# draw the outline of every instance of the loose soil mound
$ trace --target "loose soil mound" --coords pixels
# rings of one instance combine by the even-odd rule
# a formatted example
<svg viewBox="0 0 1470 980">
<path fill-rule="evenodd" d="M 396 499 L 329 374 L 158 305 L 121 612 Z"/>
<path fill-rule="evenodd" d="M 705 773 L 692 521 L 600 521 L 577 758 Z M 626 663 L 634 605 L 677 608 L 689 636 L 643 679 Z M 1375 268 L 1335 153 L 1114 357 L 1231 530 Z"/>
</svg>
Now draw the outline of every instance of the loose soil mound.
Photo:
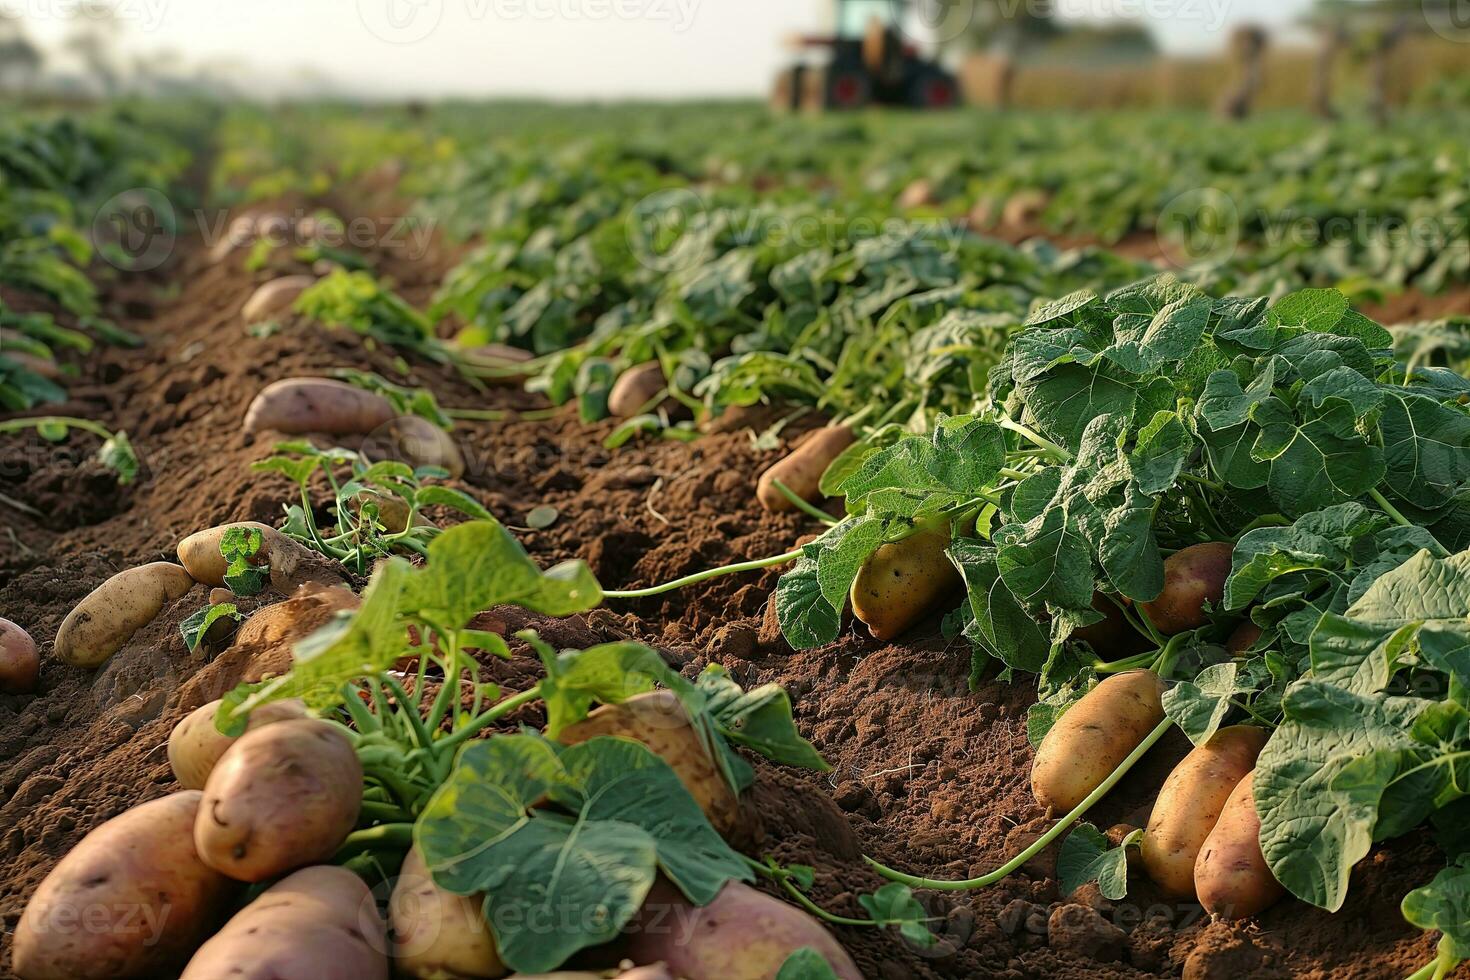
<svg viewBox="0 0 1470 980">
<path fill-rule="evenodd" d="M 933 877 L 965 877 L 988 871 L 1042 832 L 1046 816 L 1031 799 L 1024 721 L 1031 688 L 992 680 L 968 691 L 969 651 L 939 638 L 936 620 L 889 645 L 852 630 L 828 648 L 794 654 L 764 620 L 774 572 L 736 577 L 558 622 L 513 611 L 505 614 L 512 628 L 534 627 L 562 647 L 630 637 L 654 644 L 691 675 L 708 662 L 723 662 L 743 684 L 779 681 L 792 693 L 799 725 L 834 766 L 825 776 L 761 765 L 754 797 L 769 854 L 818 869 L 814 897 L 838 913 L 861 915 L 857 897 L 883 883 L 863 867 L 861 853 Z M 65 412 L 98 418 L 130 432 L 143 456 L 145 471 L 134 487 L 119 492 L 79 440 L 59 450 L 28 438 L 0 439 L 0 492 L 27 510 L 0 501 L 0 614 L 28 627 L 47 653 L 62 618 L 78 599 L 116 570 L 171 557 L 177 540 L 191 531 L 231 520 L 277 521 L 291 489 L 281 478 L 248 470 L 270 450 L 269 440 L 241 435 L 239 423 L 252 396 L 269 381 L 350 365 L 393 376 L 392 357 L 368 351 L 355 336 L 292 323 L 270 336 L 249 336 L 238 312 L 257 283 L 235 263 L 210 268 L 193 248 L 168 274 L 182 292 L 167 303 L 132 294 L 115 298 L 128 327 L 150 338 L 144 351 L 108 351 L 90 360 Z M 1126 902 L 1058 894 L 1050 853 L 998 886 L 977 893 L 923 894 L 942 940 L 936 948 L 916 951 L 894 934 L 847 928 L 839 936 L 872 978 L 1077 978 L 1402 977 L 1433 956 L 1433 941 L 1404 924 L 1396 909 L 1403 893 L 1433 877 L 1439 860 L 1427 840 L 1413 837 L 1381 850 L 1356 871 L 1349 905 L 1335 917 L 1286 902 L 1251 924 L 1209 923 L 1197 906 L 1162 901 L 1139 876 Z M 754 502 L 753 477 L 778 454 L 756 449 L 754 436 L 778 415 L 758 411 L 722 420 L 697 443 L 640 442 L 611 453 L 601 446 L 612 424 L 585 427 L 568 411 L 547 422 L 465 425 L 457 432 L 471 466 L 461 484 L 513 527 L 538 505 L 553 505 L 560 515 L 549 528 L 520 535 L 539 562 L 585 557 L 608 587 L 639 587 L 714 565 L 782 552 L 814 526 L 799 516 L 769 516 Z M 11 932 L 28 896 L 60 856 L 96 825 L 137 803 L 175 790 L 163 748 L 172 724 L 240 678 L 261 651 L 230 651 L 211 663 L 184 650 L 177 623 L 205 601 L 202 587 L 177 602 L 96 673 L 67 668 L 46 655 L 40 695 L 0 699 L 0 923 Z M 1150 797 L 1185 744 L 1166 740 L 1099 808 L 1098 823 L 1144 823 Z M 535 398 L 507 388 L 479 394 L 447 371 L 419 368 L 408 382 L 432 387 L 447 406 L 531 408 Z M 433 261 L 410 266 L 379 257 L 410 298 L 424 300 L 441 270 Z M 485 675 L 516 691 L 534 682 L 535 658 L 485 664 Z M 784 430 L 791 438 L 821 421 L 812 416 Z M 0 957 L 0 975 L 10 977 L 8 949 Z M 530 711 L 511 723 L 538 722 Z"/>
</svg>

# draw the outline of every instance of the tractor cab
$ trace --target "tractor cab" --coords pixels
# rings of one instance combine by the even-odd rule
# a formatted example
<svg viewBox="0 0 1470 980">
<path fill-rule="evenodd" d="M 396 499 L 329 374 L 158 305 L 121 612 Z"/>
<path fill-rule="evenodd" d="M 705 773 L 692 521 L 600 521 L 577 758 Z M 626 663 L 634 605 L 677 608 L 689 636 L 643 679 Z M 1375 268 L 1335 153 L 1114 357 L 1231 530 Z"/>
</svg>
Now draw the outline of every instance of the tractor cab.
<svg viewBox="0 0 1470 980">
<path fill-rule="evenodd" d="M 774 107 L 782 111 L 814 111 L 853 110 L 878 105 L 931 109 L 952 108 L 960 103 L 957 79 L 933 60 L 925 57 L 903 30 L 912 7 L 906 0 L 834 0 L 834 34 L 801 35 L 791 41 L 799 61 L 779 75 L 773 99 Z"/>
</svg>

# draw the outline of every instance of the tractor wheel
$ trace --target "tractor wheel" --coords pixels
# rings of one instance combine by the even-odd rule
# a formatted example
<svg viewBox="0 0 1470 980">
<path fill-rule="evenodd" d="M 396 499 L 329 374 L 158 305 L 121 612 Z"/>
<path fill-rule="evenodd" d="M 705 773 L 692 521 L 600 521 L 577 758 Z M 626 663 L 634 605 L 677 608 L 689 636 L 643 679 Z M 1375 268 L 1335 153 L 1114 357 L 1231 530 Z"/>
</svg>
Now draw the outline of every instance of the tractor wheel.
<svg viewBox="0 0 1470 980">
<path fill-rule="evenodd" d="M 944 71 L 918 71 L 909 88 L 909 105 L 914 108 L 924 110 L 943 110 L 957 107 L 960 102 L 960 94 L 956 80 Z"/>
<path fill-rule="evenodd" d="M 851 111 L 865 108 L 872 102 L 873 90 L 871 80 L 865 73 L 853 70 L 833 69 L 823 73 L 816 87 L 820 94 L 822 108 L 837 111 Z"/>
</svg>

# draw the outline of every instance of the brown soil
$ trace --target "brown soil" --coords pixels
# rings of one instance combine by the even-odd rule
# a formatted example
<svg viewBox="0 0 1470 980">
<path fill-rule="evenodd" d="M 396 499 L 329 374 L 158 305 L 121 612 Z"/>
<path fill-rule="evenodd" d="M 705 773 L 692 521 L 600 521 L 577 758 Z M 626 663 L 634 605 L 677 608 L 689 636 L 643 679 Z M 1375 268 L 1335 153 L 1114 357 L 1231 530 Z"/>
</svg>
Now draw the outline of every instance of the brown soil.
<svg viewBox="0 0 1470 980">
<path fill-rule="evenodd" d="M 276 521 L 290 489 L 281 478 L 249 472 L 270 442 L 240 434 L 240 421 L 252 396 L 269 381 L 344 366 L 370 367 L 392 376 L 392 358 L 368 351 L 355 337 L 294 323 L 271 337 L 249 337 L 237 312 L 255 284 L 236 264 L 208 268 L 195 247 L 163 275 L 183 288 L 167 302 L 138 282 L 114 298 L 128 326 L 150 338 L 145 351 L 105 351 L 88 360 L 66 411 L 107 421 L 133 435 L 146 468 L 136 485 L 121 491 L 87 459 L 92 442 L 55 448 L 17 436 L 0 440 L 0 492 L 39 513 L 0 503 L 0 615 L 24 625 L 43 646 L 40 694 L 0 698 L 0 922 L 11 932 L 32 889 L 86 832 L 132 805 L 176 790 L 163 749 L 172 724 L 249 672 L 269 651 L 236 648 L 209 662 L 184 650 L 177 623 L 205 601 L 203 586 L 176 602 L 97 673 L 66 667 L 48 656 L 59 623 L 76 601 L 116 570 L 171 557 L 182 535 L 229 520 Z M 941 640 L 933 620 L 896 643 L 879 643 L 853 629 L 829 648 L 795 653 L 761 626 L 777 571 L 720 579 L 658 599 L 619 604 L 561 622 L 509 611 L 510 627 L 535 626 L 553 644 L 570 648 L 621 637 L 647 641 L 688 672 L 720 661 L 743 683 L 780 682 L 791 692 L 799 725 L 833 765 L 828 775 L 761 766 L 753 800 L 765 826 L 767 853 L 819 869 L 813 897 L 839 914 L 862 915 L 856 897 L 883 884 L 860 861 L 862 852 L 916 873 L 959 878 L 989 871 L 1040 833 L 1046 817 L 1031 799 L 1024 718 L 1033 693 L 1026 683 L 967 686 L 969 651 Z M 1433 956 L 1434 941 L 1402 923 L 1397 903 L 1438 869 L 1430 843 L 1413 837 L 1380 850 L 1357 870 L 1348 906 L 1336 917 L 1285 902 L 1250 924 L 1209 923 L 1197 906 L 1163 901 L 1140 876 L 1125 902 L 1059 894 L 1047 857 L 985 891 L 922 895 L 943 938 L 937 949 L 916 950 L 892 933 L 843 928 L 839 935 L 869 978 L 1073 978 L 1402 977 Z M 755 451 L 752 436 L 777 415 L 756 411 L 723 421 L 695 444 L 646 440 L 609 453 L 600 444 L 613 425 L 582 426 L 570 411 L 544 423 L 466 425 L 457 431 L 470 465 L 461 485 L 514 527 L 538 504 L 558 508 L 557 522 L 520 536 L 539 562 L 585 557 L 607 587 L 638 587 L 714 565 L 781 552 L 814 526 L 801 517 L 768 515 L 754 502 L 753 477 L 778 454 Z M 1148 801 L 1184 744 L 1168 740 L 1099 808 L 1098 824 L 1146 821 Z M 418 367 L 409 381 L 432 387 L 447 406 L 529 407 L 534 397 L 504 388 L 481 396 L 443 369 Z M 443 262 L 406 263 L 384 254 L 381 266 L 417 301 L 432 291 Z M 535 659 L 487 663 L 485 673 L 513 691 L 534 682 Z M 792 439 L 820 420 L 808 417 L 783 434 Z M 0 974 L 9 978 L 9 949 L 0 955 Z"/>
</svg>

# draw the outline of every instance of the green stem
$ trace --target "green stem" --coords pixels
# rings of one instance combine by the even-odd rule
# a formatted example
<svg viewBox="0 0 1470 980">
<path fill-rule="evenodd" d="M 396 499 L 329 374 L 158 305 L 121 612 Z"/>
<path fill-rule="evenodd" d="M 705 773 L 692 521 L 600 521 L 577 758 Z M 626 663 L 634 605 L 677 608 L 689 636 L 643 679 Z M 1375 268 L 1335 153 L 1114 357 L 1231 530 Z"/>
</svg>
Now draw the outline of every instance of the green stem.
<svg viewBox="0 0 1470 980">
<path fill-rule="evenodd" d="M 604 599 L 634 599 L 659 595 L 725 575 L 734 574 L 762 569 L 795 561 L 802 556 L 802 549 L 796 550 L 767 558 L 729 565 L 697 573 L 657 586 L 639 590 L 611 591 L 604 592 Z"/>
<path fill-rule="evenodd" d="M 784 869 L 774 868 L 742 854 L 742 859 L 755 871 L 776 881 L 795 901 L 812 914 L 825 921 L 835 925 L 859 927 L 867 927 L 880 926 L 884 924 L 872 919 L 859 919 L 839 916 L 824 909 L 792 883 L 790 873 Z"/>
<path fill-rule="evenodd" d="M 47 426 L 61 426 L 78 429 L 96 435 L 105 440 L 113 439 L 115 434 L 100 424 L 90 420 L 71 417 L 46 416 L 44 417 L 30 417 L 0 422 L 0 433 L 20 431 L 27 429 L 37 429 Z"/>
<path fill-rule="evenodd" d="M 1411 527 L 1416 526 L 1404 516 L 1378 489 L 1374 488 L 1369 493 L 1370 497 L 1399 525 L 1405 527 Z"/>
<path fill-rule="evenodd" d="M 1048 439 L 1021 423 L 1008 418 L 1002 417 L 998 423 L 1001 427 L 1017 433 L 1061 462 L 1069 462 L 1072 458 L 1072 454 L 1062 446 Z"/>
<path fill-rule="evenodd" d="M 1151 650 L 1146 653 L 1110 662 L 1098 662 L 1093 665 L 1093 670 L 1100 674 L 1120 673 L 1150 666 L 1158 656 L 1158 650 Z"/>
<path fill-rule="evenodd" d="M 1109 792 L 1173 725 L 1172 719 L 1164 718 L 1103 782 L 1039 839 L 998 869 L 980 877 L 961 881 L 947 881 L 909 875 L 887 867 L 868 857 L 863 858 L 877 873 L 886 878 L 916 887 L 946 891 L 961 891 L 987 887 L 1006 878 L 1047 847 Z"/>
<path fill-rule="evenodd" d="M 542 696 L 539 685 L 501 701 L 484 713 L 472 719 L 464 725 L 436 743 L 435 751 L 442 756 L 455 750 L 458 746 L 472 738 L 491 724 Z"/>
<path fill-rule="evenodd" d="M 517 410 L 473 409 L 444 409 L 445 414 L 452 419 L 471 421 L 544 421 L 555 417 L 560 409 L 550 408 L 548 409 L 521 411 Z"/>
<path fill-rule="evenodd" d="M 364 800 L 361 805 L 361 814 L 367 816 L 373 820 L 386 823 L 402 822 L 411 820 L 411 815 L 401 807 L 392 803 L 379 802 Z"/>
<path fill-rule="evenodd" d="M 425 725 L 417 709 L 417 702 L 410 698 L 406 691 L 394 676 L 385 673 L 379 675 L 382 682 L 393 695 L 398 705 L 397 713 L 403 716 L 417 745 L 424 748 L 430 748 L 432 741 L 430 730 Z"/>
<path fill-rule="evenodd" d="M 340 864 L 366 852 L 383 849 L 398 850 L 406 850 L 413 845 L 413 823 L 396 823 L 382 825 L 352 833 L 344 841 L 330 862 Z"/>
<path fill-rule="evenodd" d="M 840 522 L 798 495 L 779 479 L 773 479 L 772 485 L 781 493 L 799 510 L 816 520 L 828 526 L 834 526 Z"/>
<path fill-rule="evenodd" d="M 1192 632 L 1181 633 L 1171 637 L 1149 669 L 1156 673 L 1162 679 L 1167 680 L 1185 640 L 1193 636 Z"/>
<path fill-rule="evenodd" d="M 1223 493 L 1227 490 L 1224 485 L 1192 473 L 1184 472 L 1180 474 L 1180 478 L 1184 480 L 1218 493 Z"/>
</svg>

